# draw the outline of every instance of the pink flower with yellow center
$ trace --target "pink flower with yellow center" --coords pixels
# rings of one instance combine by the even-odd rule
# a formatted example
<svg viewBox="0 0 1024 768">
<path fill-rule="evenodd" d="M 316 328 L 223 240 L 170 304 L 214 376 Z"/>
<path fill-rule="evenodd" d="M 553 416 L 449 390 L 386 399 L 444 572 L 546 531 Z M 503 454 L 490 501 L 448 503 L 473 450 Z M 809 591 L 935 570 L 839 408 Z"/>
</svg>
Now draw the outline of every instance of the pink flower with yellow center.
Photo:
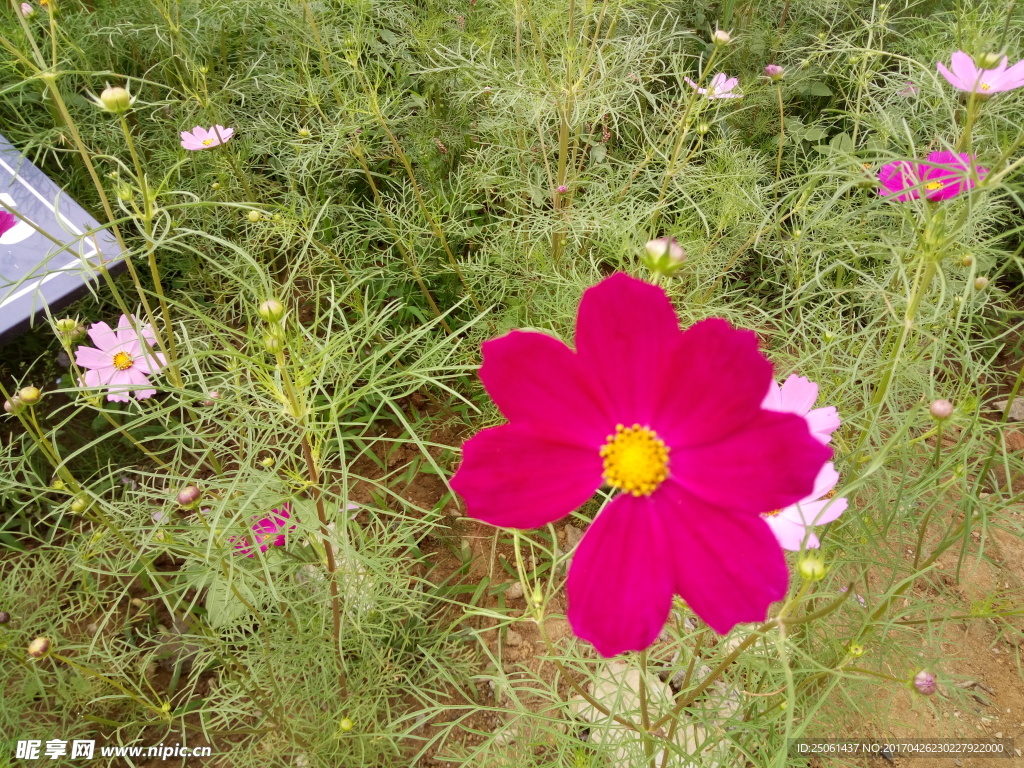
<svg viewBox="0 0 1024 768">
<path fill-rule="evenodd" d="M 814 488 L 808 496 L 795 504 L 779 510 L 775 510 L 764 514 L 765 519 L 780 545 L 786 550 L 799 551 L 805 546 L 809 548 L 818 548 L 821 542 L 811 530 L 813 526 L 826 524 L 838 518 L 847 509 L 847 500 L 843 498 L 834 498 L 834 488 L 840 478 L 832 462 L 827 462 L 820 471 L 816 479 Z"/>
<path fill-rule="evenodd" d="M 906 201 L 919 198 L 923 194 L 928 201 L 936 201 L 950 199 L 976 186 L 975 176 L 980 180 L 986 176 L 988 168 L 973 166 L 974 156 L 969 154 L 941 151 L 930 153 L 925 163 L 914 163 L 903 161 L 885 164 L 879 169 L 880 196 L 895 196 L 895 200 Z"/>
<path fill-rule="evenodd" d="M 712 78 L 707 88 L 700 87 L 699 84 L 687 77 L 684 78 L 689 85 L 699 93 L 705 95 L 710 99 L 741 98 L 742 94 L 732 92 L 738 84 L 738 78 L 734 77 L 730 78 L 726 73 L 717 73 Z"/>
<path fill-rule="evenodd" d="M 139 399 L 149 398 L 157 392 L 150 385 L 149 377 L 166 364 L 165 356 L 150 349 L 155 342 L 155 334 L 148 324 L 141 324 L 133 318 L 122 315 L 116 331 L 104 322 L 93 323 L 88 333 L 96 347 L 79 346 L 76 351 L 76 364 L 87 369 L 81 381 L 84 387 L 107 387 L 109 391 L 107 397 L 108 401 L 127 402 L 132 392 Z"/>
<path fill-rule="evenodd" d="M 256 548 L 265 553 L 272 546 L 283 546 L 286 542 L 286 533 L 296 528 L 295 524 L 290 522 L 291 518 L 291 503 L 285 503 L 281 509 L 273 509 L 270 515 L 255 522 L 252 526 L 252 534 L 251 539 L 247 537 L 229 540 L 234 544 L 234 548 L 249 557 L 254 557 Z"/>
<path fill-rule="evenodd" d="M 671 609 L 673 594 L 678 594 L 716 631 L 724 634 L 739 622 L 764 620 L 769 604 L 785 596 L 789 579 L 784 554 L 762 514 L 806 498 L 831 451 L 811 434 L 804 417 L 762 408 L 773 367 L 758 350 L 756 336 L 713 317 L 682 331 L 665 291 L 619 272 L 586 291 L 579 306 L 574 350 L 548 334 L 518 330 L 484 344 L 481 380 L 509 423 L 482 431 L 464 444 L 462 464 L 450 483 L 465 501 L 470 516 L 501 527 L 534 528 L 556 521 L 582 505 L 603 485 L 617 493 L 599 513 L 576 548 L 567 580 L 568 617 L 575 634 L 591 642 L 603 656 L 645 648 L 656 639 Z"/>
<path fill-rule="evenodd" d="M 999 64 L 993 69 L 983 69 L 977 65 L 971 56 L 961 50 L 952 54 L 951 61 L 952 71 L 939 61 L 936 66 L 939 73 L 955 88 L 962 91 L 984 95 L 990 95 L 1015 89 L 1024 86 L 1024 60 L 1008 68 L 1008 58 L 1003 56 Z"/>
<path fill-rule="evenodd" d="M 180 132 L 181 144 L 184 149 L 192 151 L 197 151 L 211 148 L 228 142 L 234 134 L 234 129 L 215 124 L 210 130 L 199 126 L 194 127 L 191 132 Z"/>
</svg>

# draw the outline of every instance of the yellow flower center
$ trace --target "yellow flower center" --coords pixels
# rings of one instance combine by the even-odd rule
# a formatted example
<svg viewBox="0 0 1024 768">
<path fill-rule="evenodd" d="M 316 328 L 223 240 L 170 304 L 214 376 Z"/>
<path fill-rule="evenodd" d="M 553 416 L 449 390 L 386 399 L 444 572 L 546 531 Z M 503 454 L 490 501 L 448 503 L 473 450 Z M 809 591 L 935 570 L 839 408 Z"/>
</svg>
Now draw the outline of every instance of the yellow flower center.
<svg viewBox="0 0 1024 768">
<path fill-rule="evenodd" d="M 119 370 L 123 371 L 132 367 L 134 363 L 133 358 L 123 351 L 118 351 L 113 358 L 113 365 Z"/>
<path fill-rule="evenodd" d="M 933 181 L 925 185 L 925 188 L 930 191 L 934 191 L 942 188 L 943 183 L 939 181 Z"/>
<path fill-rule="evenodd" d="M 214 143 L 214 139 L 212 137 L 202 141 L 203 146 L 210 146 Z"/>
<path fill-rule="evenodd" d="M 606 444 L 600 448 L 600 454 L 603 459 L 603 477 L 607 484 L 638 497 L 652 494 L 668 475 L 668 454 L 670 450 L 654 431 L 636 424 L 628 428 L 619 423 L 614 434 L 608 436 Z"/>
<path fill-rule="evenodd" d="M 771 511 L 763 513 L 762 514 L 763 517 L 768 518 L 774 517 L 778 515 L 782 512 L 782 509 L 776 509 Z"/>
<path fill-rule="evenodd" d="M 987 83 L 981 83 L 980 86 L 983 91 L 987 91 L 991 89 L 991 85 Z"/>
</svg>

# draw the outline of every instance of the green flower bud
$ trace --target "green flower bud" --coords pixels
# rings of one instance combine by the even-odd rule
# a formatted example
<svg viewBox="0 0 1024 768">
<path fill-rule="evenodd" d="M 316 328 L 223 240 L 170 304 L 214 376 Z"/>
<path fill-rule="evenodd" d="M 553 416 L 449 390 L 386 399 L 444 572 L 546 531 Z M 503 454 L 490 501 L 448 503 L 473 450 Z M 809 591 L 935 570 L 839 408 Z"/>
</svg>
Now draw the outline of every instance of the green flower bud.
<svg viewBox="0 0 1024 768">
<path fill-rule="evenodd" d="M 975 290 L 980 291 L 984 290 L 988 285 L 990 281 L 988 277 L 984 276 L 978 276 L 974 281 L 974 286 Z"/>
<path fill-rule="evenodd" d="M 807 581 L 818 581 L 825 577 L 826 570 L 825 565 L 821 558 L 815 554 L 807 554 L 799 561 L 798 568 L 800 574 L 803 579 Z"/>
<path fill-rule="evenodd" d="M 280 335 L 269 333 L 264 336 L 264 346 L 267 351 L 272 354 L 278 354 L 284 350 L 284 340 Z"/>
<path fill-rule="evenodd" d="M 278 322 L 284 317 L 285 309 L 282 303 L 275 299 L 268 299 L 259 305 L 258 313 L 263 320 L 267 322 Z"/>
<path fill-rule="evenodd" d="M 18 396 L 22 402 L 28 405 L 33 405 L 39 402 L 41 398 L 41 393 L 39 389 L 35 387 L 25 387 L 19 391 Z"/>
<path fill-rule="evenodd" d="M 258 211 L 254 210 L 250 210 L 247 214 L 247 218 L 249 222 L 256 223 L 260 221 L 263 215 Z"/>
<path fill-rule="evenodd" d="M 81 514 L 88 510 L 90 503 L 88 498 L 80 496 L 74 499 L 71 504 L 71 511 L 76 514 Z"/>
<path fill-rule="evenodd" d="M 1001 62 L 1004 56 L 1002 53 L 993 52 L 989 52 L 975 57 L 975 62 L 980 68 L 988 70 L 996 68 Z"/>
<path fill-rule="evenodd" d="M 352 719 L 348 717 L 344 717 L 340 719 L 338 726 L 340 732 L 347 732 L 351 731 L 354 727 L 354 723 Z"/>
<path fill-rule="evenodd" d="M 103 110 L 112 114 L 122 114 L 128 111 L 134 105 L 135 100 L 127 89 L 117 86 L 108 86 L 101 93 L 99 97 L 92 97 L 92 101 Z"/>
</svg>

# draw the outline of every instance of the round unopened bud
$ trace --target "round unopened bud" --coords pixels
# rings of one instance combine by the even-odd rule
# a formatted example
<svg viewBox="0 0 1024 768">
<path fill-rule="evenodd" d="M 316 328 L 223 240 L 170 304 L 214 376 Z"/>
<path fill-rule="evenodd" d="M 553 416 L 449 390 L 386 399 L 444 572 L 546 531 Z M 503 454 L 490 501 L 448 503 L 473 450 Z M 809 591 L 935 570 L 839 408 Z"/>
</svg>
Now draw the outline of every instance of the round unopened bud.
<svg viewBox="0 0 1024 768">
<path fill-rule="evenodd" d="M 127 111 L 132 105 L 134 100 L 128 90 L 124 88 L 115 86 L 113 87 L 108 86 L 101 93 L 99 99 L 102 105 L 105 110 L 114 114 L 121 114 Z"/>
<path fill-rule="evenodd" d="M 252 210 L 247 213 L 247 218 L 249 222 L 255 223 L 260 221 L 262 217 L 261 212 L 254 210 Z"/>
<path fill-rule="evenodd" d="M 210 407 L 216 404 L 216 401 L 220 399 L 220 394 L 219 390 L 214 390 L 209 393 L 207 399 L 202 400 L 202 404 L 205 406 Z"/>
<path fill-rule="evenodd" d="M 19 391 L 18 396 L 22 402 L 28 405 L 33 405 L 39 402 L 42 394 L 38 388 L 34 387 L 25 387 Z"/>
<path fill-rule="evenodd" d="M 187 507 L 196 503 L 202 497 L 202 491 L 197 487 L 193 485 L 188 485 L 180 490 L 177 495 L 177 501 L 180 506 Z"/>
<path fill-rule="evenodd" d="M 970 267 L 974 262 L 974 258 L 972 254 L 968 253 L 963 255 L 960 260 L 960 265 L 966 267 Z"/>
<path fill-rule="evenodd" d="M 30 3 L 25 2 L 20 5 L 20 12 L 22 16 L 27 19 L 32 17 L 36 13 L 34 8 Z"/>
<path fill-rule="evenodd" d="M 13 414 L 17 412 L 23 405 L 21 399 L 16 395 L 10 399 L 4 401 L 3 408 L 6 413 Z"/>
<path fill-rule="evenodd" d="M 284 340 L 280 335 L 269 333 L 264 336 L 263 342 L 266 351 L 272 354 L 278 354 L 284 350 Z"/>
<path fill-rule="evenodd" d="M 270 468 L 275 465 L 275 461 L 274 457 L 268 456 L 261 459 L 260 464 L 265 468 Z"/>
<path fill-rule="evenodd" d="M 802 578 L 807 581 L 818 581 L 824 578 L 826 570 L 824 562 L 819 556 L 812 554 L 807 554 L 799 561 L 798 568 L 799 572 Z"/>
<path fill-rule="evenodd" d="M 855 658 L 858 658 L 864 655 L 865 649 L 862 645 L 858 644 L 850 644 L 848 649 L 851 656 Z"/>
<path fill-rule="evenodd" d="M 308 128 L 302 127 L 304 128 L 299 128 L 297 132 L 298 136 L 302 138 L 306 138 L 310 136 L 310 132 Z"/>
<path fill-rule="evenodd" d="M 922 670 L 915 675 L 913 681 L 913 685 L 916 690 L 923 695 L 929 696 L 935 693 L 937 689 L 936 679 L 934 675 L 928 671 Z"/>
<path fill-rule="evenodd" d="M 710 124 L 706 122 L 701 122 L 697 127 L 697 132 L 701 135 L 705 135 L 709 132 L 711 128 Z"/>
<path fill-rule="evenodd" d="M 1002 61 L 1004 57 L 1003 53 L 992 52 L 988 52 L 975 57 L 975 62 L 980 68 L 988 70 L 995 69 Z"/>
<path fill-rule="evenodd" d="M 989 278 L 985 276 L 978 276 L 973 283 L 975 290 L 980 291 L 984 290 L 989 284 Z"/>
<path fill-rule="evenodd" d="M 949 400 L 943 399 L 936 399 L 929 404 L 929 413 L 935 420 L 942 421 L 951 417 L 954 412 L 954 406 Z"/>
<path fill-rule="evenodd" d="M 271 218 L 272 218 L 272 221 L 280 223 L 283 219 L 282 215 L 279 213 L 274 213 Z"/>
<path fill-rule="evenodd" d="M 284 317 L 285 309 L 282 303 L 275 299 L 268 299 L 259 305 L 258 313 L 263 320 L 267 322 L 278 322 Z"/>
<path fill-rule="evenodd" d="M 0 611 L 0 625 L 9 623 L 11 617 L 9 613 L 5 611 Z"/>
<path fill-rule="evenodd" d="M 42 658 L 47 655 L 51 648 L 51 641 L 45 637 L 38 637 L 29 644 L 27 651 L 29 656 L 37 659 Z"/>
<path fill-rule="evenodd" d="M 711 38 L 712 42 L 718 46 L 728 45 L 731 41 L 731 34 L 723 30 L 716 29 Z"/>
<path fill-rule="evenodd" d="M 77 328 L 78 324 L 77 320 L 69 317 L 65 317 L 57 320 L 55 325 L 58 331 L 63 334 L 69 334 Z"/>
<path fill-rule="evenodd" d="M 352 719 L 348 717 L 344 717 L 340 719 L 338 726 L 340 732 L 347 732 L 351 731 L 354 727 L 354 723 Z"/>
<path fill-rule="evenodd" d="M 770 64 L 765 67 L 765 75 L 773 81 L 778 81 L 784 78 L 785 71 L 781 66 L 774 64 Z"/>
<path fill-rule="evenodd" d="M 559 185 L 557 188 L 557 192 L 560 194 L 564 194 L 568 192 L 568 187 L 565 185 Z"/>
<path fill-rule="evenodd" d="M 220 182 L 214 182 L 210 184 L 211 190 L 217 190 L 221 188 L 221 186 Z"/>
<path fill-rule="evenodd" d="M 80 496 L 73 500 L 70 507 L 72 512 L 76 514 L 83 514 L 89 507 L 90 502 L 88 498 Z"/>
<path fill-rule="evenodd" d="M 131 201 L 134 197 L 134 193 L 130 185 L 122 183 L 117 186 L 116 192 L 118 199 L 124 202 Z"/>
<path fill-rule="evenodd" d="M 680 263 L 686 260 L 686 252 L 678 243 L 674 237 L 664 236 L 663 237 L 650 240 L 644 246 L 646 253 L 653 259 L 660 259 L 667 256 L 671 263 Z"/>
</svg>

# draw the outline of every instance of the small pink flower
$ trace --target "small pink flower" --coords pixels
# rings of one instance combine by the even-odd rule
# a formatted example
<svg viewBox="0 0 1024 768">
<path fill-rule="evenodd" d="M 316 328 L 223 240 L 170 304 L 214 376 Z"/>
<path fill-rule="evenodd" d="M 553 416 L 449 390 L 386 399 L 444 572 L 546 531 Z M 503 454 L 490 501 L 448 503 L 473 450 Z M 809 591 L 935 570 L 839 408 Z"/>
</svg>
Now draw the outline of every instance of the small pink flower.
<svg viewBox="0 0 1024 768">
<path fill-rule="evenodd" d="M 15 226 L 18 221 L 17 217 L 5 210 L 0 210 L 0 237 Z"/>
<path fill-rule="evenodd" d="M 951 61 L 952 72 L 942 62 L 937 62 L 937 70 L 956 89 L 966 92 L 987 95 L 1012 90 L 1024 85 L 1024 61 L 1019 62 L 1012 67 L 1007 68 L 1008 60 L 1005 56 L 995 69 L 983 69 L 976 65 L 971 56 L 961 50 L 952 54 Z"/>
<path fill-rule="evenodd" d="M 919 92 L 919 88 L 911 81 L 906 81 L 905 87 L 898 92 L 898 95 L 907 98 L 912 98 L 917 96 Z"/>
<path fill-rule="evenodd" d="M 804 499 L 783 509 L 767 513 L 763 515 L 779 543 L 785 550 L 800 551 L 806 544 L 807 548 L 820 548 L 820 541 L 813 532 L 809 532 L 812 527 L 833 521 L 841 515 L 847 507 L 847 500 L 843 498 L 831 498 L 835 486 L 839 479 L 839 475 L 832 462 L 828 462 L 820 469 L 813 491 Z"/>
<path fill-rule="evenodd" d="M 741 98 L 742 94 L 732 92 L 734 88 L 738 85 L 738 78 L 734 77 L 730 78 L 724 73 L 717 73 L 711 80 L 707 89 L 703 88 L 689 78 L 685 78 L 686 82 L 699 93 L 705 95 L 710 99 Z"/>
<path fill-rule="evenodd" d="M 840 425 L 837 409 L 831 406 L 819 408 L 812 408 L 818 396 L 818 384 L 792 373 L 780 387 L 774 380 L 770 383 L 769 390 L 760 406 L 768 410 L 795 414 L 805 417 L 813 437 L 823 444 L 829 444 L 832 434 Z"/>
<path fill-rule="evenodd" d="M 565 185 L 559 185 L 556 191 L 560 194 L 566 194 L 568 191 L 568 187 Z"/>
<path fill-rule="evenodd" d="M 194 127 L 191 132 L 180 132 L 181 144 L 184 149 L 191 151 L 195 151 L 207 149 L 223 144 L 230 140 L 235 132 L 233 128 L 216 125 L 209 130 L 199 126 Z"/>
<path fill-rule="evenodd" d="M 79 346 L 76 351 L 76 362 L 80 366 L 87 369 L 81 382 L 85 387 L 109 387 L 108 401 L 129 402 L 129 394 L 134 393 L 138 399 L 150 398 L 157 391 L 149 387 L 150 382 L 148 376 L 157 372 L 167 362 L 162 354 L 151 350 L 151 346 L 155 343 L 155 334 L 150 326 L 138 323 L 135 319 L 122 315 L 116 331 L 104 322 L 93 323 L 88 333 L 96 347 Z"/>
<path fill-rule="evenodd" d="M 35 13 L 35 8 L 29 3 L 25 2 L 20 4 L 20 13 L 23 18 L 28 18 L 32 17 Z"/>
<path fill-rule="evenodd" d="M 234 544 L 234 548 L 249 557 L 255 557 L 255 547 L 264 553 L 272 546 L 283 546 L 286 542 L 286 533 L 296 528 L 295 523 L 290 523 L 291 517 L 291 503 L 285 503 L 281 509 L 273 509 L 270 515 L 255 522 L 252 526 L 253 535 L 251 541 L 247 537 L 229 540 Z"/>
<path fill-rule="evenodd" d="M 785 73 L 783 67 L 775 64 L 770 64 L 765 67 L 765 74 L 771 81 L 778 81 L 783 79 Z"/>
<path fill-rule="evenodd" d="M 914 688 L 923 695 L 930 696 L 936 692 L 937 688 L 935 675 L 925 670 L 922 670 L 916 674 L 913 680 Z"/>
<path fill-rule="evenodd" d="M 880 196 L 893 196 L 899 201 L 918 199 L 923 191 L 927 200 L 934 201 L 950 199 L 976 186 L 974 175 L 982 180 L 988 172 L 987 168 L 976 166 L 972 169 L 974 156 L 966 153 L 955 153 L 948 151 L 930 153 L 925 163 L 901 161 L 883 165 L 879 172 Z"/>
</svg>

